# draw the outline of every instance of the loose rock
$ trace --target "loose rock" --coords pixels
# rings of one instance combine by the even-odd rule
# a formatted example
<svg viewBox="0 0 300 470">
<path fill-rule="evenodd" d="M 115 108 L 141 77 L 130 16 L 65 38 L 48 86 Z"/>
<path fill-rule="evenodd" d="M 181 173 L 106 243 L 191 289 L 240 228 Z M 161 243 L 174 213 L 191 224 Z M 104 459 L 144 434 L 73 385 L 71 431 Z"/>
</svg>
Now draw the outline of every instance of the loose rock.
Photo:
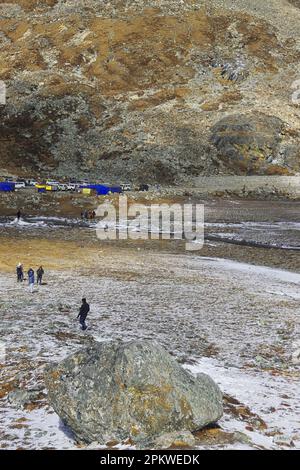
<svg viewBox="0 0 300 470">
<path fill-rule="evenodd" d="M 115 342 L 101 343 L 80 351 L 69 357 L 59 364 L 49 366 L 46 372 L 46 383 L 49 393 L 49 401 L 64 423 L 71 427 L 78 441 L 90 443 L 94 441 L 104 444 L 112 440 L 123 441 L 130 439 L 135 442 L 149 442 L 164 433 L 186 430 L 192 432 L 218 420 L 223 415 L 222 395 L 218 387 L 209 376 L 200 373 L 196 378 L 180 366 L 175 359 L 157 344 L 150 342 L 133 341 L 128 343 Z"/>
</svg>

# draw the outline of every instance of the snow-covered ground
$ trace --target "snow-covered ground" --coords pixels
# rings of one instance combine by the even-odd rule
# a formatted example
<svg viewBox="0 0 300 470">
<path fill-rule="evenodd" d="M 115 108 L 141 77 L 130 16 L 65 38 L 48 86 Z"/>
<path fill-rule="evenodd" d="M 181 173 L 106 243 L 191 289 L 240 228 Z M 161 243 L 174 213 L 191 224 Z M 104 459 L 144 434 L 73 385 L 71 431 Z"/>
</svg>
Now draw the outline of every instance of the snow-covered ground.
<svg viewBox="0 0 300 470">
<path fill-rule="evenodd" d="M 52 271 L 46 273 L 46 283 L 30 295 L 26 285 L 17 284 L 13 276 L 0 274 L 0 336 L 2 343 L 0 364 L 0 448 L 75 448 L 74 441 L 47 403 L 43 382 L 43 370 L 46 363 L 59 360 L 91 341 L 105 341 L 118 338 L 125 340 L 144 338 L 159 342 L 194 373 L 206 372 L 218 382 L 225 393 L 243 407 L 249 407 L 251 414 L 244 414 L 225 407 L 225 414 L 219 424 L 225 432 L 242 431 L 251 439 L 245 443 L 218 444 L 226 448 L 243 448 L 252 447 L 275 448 L 300 447 L 299 366 L 297 362 L 297 343 L 299 339 L 300 289 L 300 274 L 268 268 L 252 266 L 227 260 L 187 255 L 131 251 L 121 257 L 120 252 L 108 255 L 99 251 L 98 268 L 91 270 L 82 265 L 71 271 Z M 39 391 L 40 395 L 33 405 L 23 409 L 17 408 L 13 400 L 9 402 L 7 393 L 18 388 Z M 83 294 L 91 304 L 88 330 L 84 333 L 80 331 L 75 317 Z M 255 423 L 259 419 L 265 421 L 265 426 Z"/>
<path fill-rule="evenodd" d="M 300 448 L 300 415 L 299 392 L 299 380 L 290 377 L 274 376 L 268 372 L 247 371 L 223 366 L 218 360 L 211 358 L 203 358 L 195 364 L 186 366 L 188 370 L 195 374 L 203 372 L 211 376 L 221 388 L 223 392 L 235 397 L 239 402 L 245 404 L 266 423 L 268 427 L 263 433 L 253 429 L 248 430 L 249 426 L 247 422 L 239 417 L 235 419 L 225 414 L 219 423 L 223 429 L 232 432 L 240 431 L 246 434 L 257 448 L 275 449 L 279 447 L 291 447 Z"/>
</svg>

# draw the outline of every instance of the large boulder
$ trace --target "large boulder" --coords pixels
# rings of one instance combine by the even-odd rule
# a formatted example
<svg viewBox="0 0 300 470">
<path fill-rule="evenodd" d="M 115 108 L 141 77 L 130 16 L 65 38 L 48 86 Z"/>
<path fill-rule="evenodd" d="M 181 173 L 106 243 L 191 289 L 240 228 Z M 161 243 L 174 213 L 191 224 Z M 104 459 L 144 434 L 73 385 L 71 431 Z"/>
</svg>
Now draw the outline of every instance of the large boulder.
<svg viewBox="0 0 300 470">
<path fill-rule="evenodd" d="M 181 367 L 171 355 L 158 345 L 151 342 L 134 341 L 127 343 L 114 342 L 98 343 L 88 348 L 80 350 L 57 365 L 50 365 L 45 373 L 50 403 L 63 421 L 72 429 L 77 441 L 89 443 L 96 441 L 103 444 L 113 440 L 122 441 L 129 439 L 137 443 L 151 442 L 161 434 L 180 430 L 195 431 L 219 419 L 222 415 L 222 395 L 218 387 L 208 375 L 200 374 L 196 377 Z"/>
<path fill-rule="evenodd" d="M 216 123 L 211 130 L 211 141 L 217 149 L 220 158 L 226 166 L 237 174 L 246 175 L 289 175 L 294 167 L 296 170 L 299 160 L 299 152 L 295 146 L 281 142 L 285 133 L 283 121 L 276 117 L 258 113 L 253 114 L 236 114 L 227 116 Z"/>
</svg>

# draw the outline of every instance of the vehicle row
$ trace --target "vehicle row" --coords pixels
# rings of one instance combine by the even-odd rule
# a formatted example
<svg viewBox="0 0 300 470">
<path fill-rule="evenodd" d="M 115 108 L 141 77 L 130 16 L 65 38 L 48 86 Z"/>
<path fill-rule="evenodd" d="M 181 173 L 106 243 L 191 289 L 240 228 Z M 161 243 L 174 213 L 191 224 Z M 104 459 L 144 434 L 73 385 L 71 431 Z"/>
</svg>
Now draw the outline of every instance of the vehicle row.
<svg viewBox="0 0 300 470">
<path fill-rule="evenodd" d="M 71 191 L 75 192 L 80 190 L 85 187 L 89 187 L 93 185 L 102 184 L 104 183 L 92 182 L 86 180 L 82 180 L 78 181 L 74 180 L 70 180 L 69 182 L 63 182 L 52 179 L 42 180 L 44 181 L 38 181 L 34 179 L 8 178 L 2 178 L 4 182 L 10 183 L 14 184 L 15 189 L 23 189 L 29 187 L 34 187 L 38 189 L 43 189 L 55 191 Z M 119 185 L 121 192 L 130 191 L 148 191 L 150 187 L 146 184 L 142 184 L 135 188 L 129 183 L 123 183 Z"/>
</svg>

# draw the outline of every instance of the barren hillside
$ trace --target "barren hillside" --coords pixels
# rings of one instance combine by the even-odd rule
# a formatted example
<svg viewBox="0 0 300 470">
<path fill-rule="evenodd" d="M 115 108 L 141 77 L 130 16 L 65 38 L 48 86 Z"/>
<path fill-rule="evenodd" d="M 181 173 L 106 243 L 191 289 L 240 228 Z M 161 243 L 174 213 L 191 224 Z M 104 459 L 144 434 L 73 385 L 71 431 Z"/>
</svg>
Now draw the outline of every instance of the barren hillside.
<svg viewBox="0 0 300 470">
<path fill-rule="evenodd" d="M 300 77 L 300 2 L 296 0 L 205 0 L 122 0 L 13 0 L 0 4 L 0 79 L 7 85 L 7 104 L 0 106 L 0 173 L 25 174 L 95 176 L 110 180 L 154 181 L 167 184 L 201 175 L 226 174 L 295 174 L 300 172 L 300 107 L 297 93 Z"/>
</svg>

